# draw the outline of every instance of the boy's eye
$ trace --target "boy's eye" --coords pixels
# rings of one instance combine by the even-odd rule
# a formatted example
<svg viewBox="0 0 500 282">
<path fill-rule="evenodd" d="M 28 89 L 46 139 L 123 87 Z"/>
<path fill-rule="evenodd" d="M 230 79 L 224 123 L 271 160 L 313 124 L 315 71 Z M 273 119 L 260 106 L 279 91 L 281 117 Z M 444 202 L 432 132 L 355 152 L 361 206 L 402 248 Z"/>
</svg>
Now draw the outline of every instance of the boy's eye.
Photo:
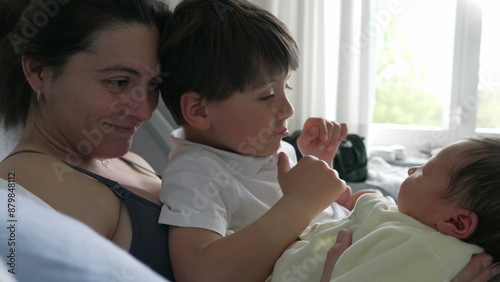
<svg viewBox="0 0 500 282">
<path fill-rule="evenodd" d="M 274 92 L 273 94 L 268 95 L 263 97 L 260 97 L 259 100 L 264 101 L 268 101 L 274 98 L 275 96 Z"/>
</svg>

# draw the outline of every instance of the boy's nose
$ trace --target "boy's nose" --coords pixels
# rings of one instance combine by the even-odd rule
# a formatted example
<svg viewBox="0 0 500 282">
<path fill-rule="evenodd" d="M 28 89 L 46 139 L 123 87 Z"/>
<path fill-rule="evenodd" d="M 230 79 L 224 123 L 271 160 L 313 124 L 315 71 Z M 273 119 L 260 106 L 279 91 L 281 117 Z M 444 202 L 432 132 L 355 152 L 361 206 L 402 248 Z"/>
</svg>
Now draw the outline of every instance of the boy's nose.
<svg viewBox="0 0 500 282">
<path fill-rule="evenodd" d="M 287 119 L 291 117 L 293 115 L 294 111 L 293 105 L 290 102 L 287 97 L 284 97 L 283 100 L 280 111 L 279 110 L 280 115 L 280 119 Z"/>
</svg>

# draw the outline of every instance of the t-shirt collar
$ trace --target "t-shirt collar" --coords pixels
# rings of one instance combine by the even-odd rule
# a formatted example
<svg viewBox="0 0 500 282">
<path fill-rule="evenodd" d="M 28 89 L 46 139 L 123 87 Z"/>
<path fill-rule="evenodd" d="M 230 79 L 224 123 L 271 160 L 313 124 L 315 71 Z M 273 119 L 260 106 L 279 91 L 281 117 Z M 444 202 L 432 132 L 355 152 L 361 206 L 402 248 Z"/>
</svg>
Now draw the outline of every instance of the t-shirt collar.
<svg viewBox="0 0 500 282">
<path fill-rule="evenodd" d="M 278 151 L 269 156 L 263 157 L 259 157 L 247 156 L 219 149 L 209 146 L 186 140 L 183 128 L 178 128 L 172 132 L 170 139 L 174 148 L 178 148 L 186 146 L 192 146 L 201 147 L 217 155 L 223 161 L 227 164 L 235 164 L 225 167 L 234 171 L 247 177 L 251 177 L 258 173 L 265 164 L 277 165 L 278 157 Z"/>
</svg>

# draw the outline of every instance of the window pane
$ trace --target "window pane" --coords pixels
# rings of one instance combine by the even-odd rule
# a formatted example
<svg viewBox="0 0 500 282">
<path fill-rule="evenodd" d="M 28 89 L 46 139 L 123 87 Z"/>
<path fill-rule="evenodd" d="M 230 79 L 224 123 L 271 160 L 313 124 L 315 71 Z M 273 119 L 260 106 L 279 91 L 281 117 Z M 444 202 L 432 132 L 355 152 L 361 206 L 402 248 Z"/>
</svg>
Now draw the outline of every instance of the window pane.
<svg viewBox="0 0 500 282">
<path fill-rule="evenodd" d="M 380 29 L 378 34 L 377 51 L 376 95 L 373 122 L 387 124 L 418 125 L 444 127 L 445 113 L 448 113 L 451 87 L 455 16 L 456 12 L 456 1 L 415 0 L 379 0 L 377 19 L 390 17 L 390 21 L 378 25 Z M 395 10 L 393 5 L 400 5 L 397 13 L 388 13 Z"/>
<path fill-rule="evenodd" d="M 480 68 L 480 76 L 478 88 L 478 102 L 477 125 L 478 131 L 492 131 L 492 129 L 500 130 L 500 43 L 498 31 L 500 24 L 500 18 L 498 12 L 500 9 L 500 2 L 497 0 L 483 0 L 482 34 L 481 39 Z"/>
</svg>

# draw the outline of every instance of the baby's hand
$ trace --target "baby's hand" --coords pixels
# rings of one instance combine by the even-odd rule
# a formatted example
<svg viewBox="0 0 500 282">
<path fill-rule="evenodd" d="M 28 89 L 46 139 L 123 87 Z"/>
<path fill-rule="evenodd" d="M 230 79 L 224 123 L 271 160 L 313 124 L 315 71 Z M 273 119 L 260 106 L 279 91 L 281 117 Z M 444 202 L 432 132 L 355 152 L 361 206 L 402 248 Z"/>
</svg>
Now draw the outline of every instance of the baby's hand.
<svg viewBox="0 0 500 282">
<path fill-rule="evenodd" d="M 326 120 L 322 118 L 309 118 L 305 123 L 301 134 L 297 140 L 297 144 L 302 155 L 312 155 L 328 163 L 333 168 L 333 161 L 339 145 L 347 136 L 347 125 L 344 123 L 339 124 L 339 123 Z"/>
<path fill-rule="evenodd" d="M 374 189 L 367 189 L 361 190 L 355 193 L 352 193 L 352 191 L 350 187 L 346 187 L 349 188 L 345 190 L 339 197 L 336 201 L 339 204 L 343 206 L 349 210 L 351 210 L 354 208 L 355 204 L 359 198 L 360 197 L 365 194 L 370 193 L 375 193 L 380 195 L 383 196 L 383 194 L 380 190 Z M 396 204 L 395 199 L 390 196 L 385 196 L 385 197 L 389 203 L 394 205 Z"/>
</svg>

